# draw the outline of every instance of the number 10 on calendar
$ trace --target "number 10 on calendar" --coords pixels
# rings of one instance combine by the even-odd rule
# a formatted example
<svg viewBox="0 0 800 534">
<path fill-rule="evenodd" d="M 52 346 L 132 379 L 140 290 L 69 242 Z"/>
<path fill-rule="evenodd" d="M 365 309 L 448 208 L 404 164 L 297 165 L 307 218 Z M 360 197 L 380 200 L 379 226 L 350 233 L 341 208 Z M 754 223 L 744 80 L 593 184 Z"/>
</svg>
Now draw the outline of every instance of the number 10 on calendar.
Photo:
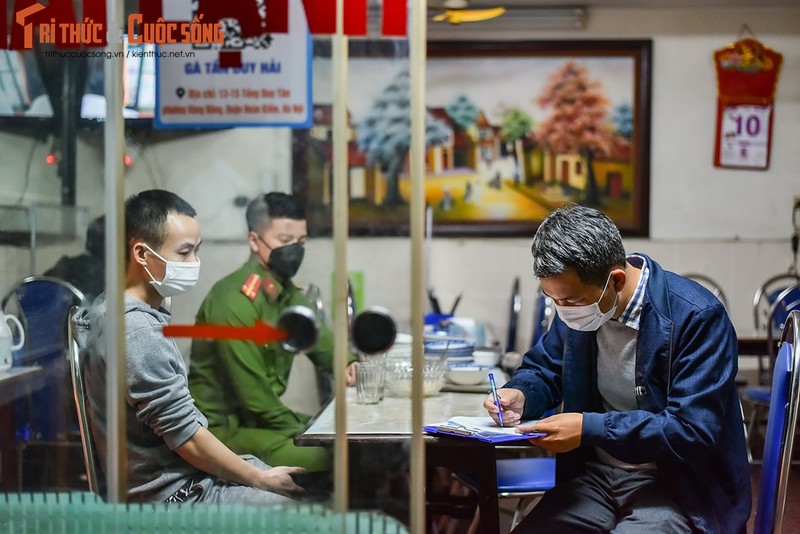
<svg viewBox="0 0 800 534">
<path fill-rule="evenodd" d="M 727 104 L 724 108 L 719 126 L 718 138 L 719 146 L 718 166 L 764 169 L 768 167 L 770 143 L 772 105 L 735 105 Z"/>
</svg>

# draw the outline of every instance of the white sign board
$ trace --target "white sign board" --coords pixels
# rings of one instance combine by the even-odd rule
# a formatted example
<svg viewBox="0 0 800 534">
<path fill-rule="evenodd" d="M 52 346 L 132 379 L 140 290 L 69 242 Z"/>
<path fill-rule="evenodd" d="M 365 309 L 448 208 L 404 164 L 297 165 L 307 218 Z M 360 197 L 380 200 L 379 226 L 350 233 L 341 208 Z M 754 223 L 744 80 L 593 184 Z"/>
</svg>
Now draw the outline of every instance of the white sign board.
<svg viewBox="0 0 800 534">
<path fill-rule="evenodd" d="M 312 121 L 311 66 L 311 39 L 301 0 L 289 0 L 289 34 L 273 33 L 250 39 L 242 39 L 226 24 L 225 44 L 165 44 L 157 47 L 157 75 L 155 128 L 219 128 L 241 126 L 274 126 L 309 127 Z M 165 4 L 164 18 L 168 20 L 191 21 L 194 16 L 190 0 L 173 0 Z M 223 46 L 225 51 L 240 51 L 242 60 L 241 68 L 220 68 L 219 57 Z"/>
</svg>

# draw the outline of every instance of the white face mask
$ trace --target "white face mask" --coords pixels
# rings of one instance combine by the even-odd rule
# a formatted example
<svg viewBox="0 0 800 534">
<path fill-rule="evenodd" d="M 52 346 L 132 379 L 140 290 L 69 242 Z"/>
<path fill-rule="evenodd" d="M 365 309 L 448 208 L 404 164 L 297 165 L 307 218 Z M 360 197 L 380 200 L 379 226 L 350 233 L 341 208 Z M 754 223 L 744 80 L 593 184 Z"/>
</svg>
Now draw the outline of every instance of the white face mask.
<svg viewBox="0 0 800 534">
<path fill-rule="evenodd" d="M 582 306 L 567 306 L 555 305 L 558 314 L 560 318 L 569 328 L 580 331 L 588 332 L 595 331 L 612 318 L 617 309 L 618 293 L 616 293 L 615 300 L 610 310 L 604 313 L 600 310 L 599 303 L 608 287 L 610 279 L 610 273 L 600 297 L 597 302 L 590 305 Z"/>
<path fill-rule="evenodd" d="M 146 271 L 152 280 L 150 283 L 154 286 L 159 294 L 165 298 L 184 293 L 193 287 L 199 279 L 200 261 L 192 262 L 179 262 L 166 260 L 145 243 L 142 244 L 158 258 L 166 264 L 166 268 L 164 278 L 160 281 L 156 280 L 145 265 Z"/>
</svg>

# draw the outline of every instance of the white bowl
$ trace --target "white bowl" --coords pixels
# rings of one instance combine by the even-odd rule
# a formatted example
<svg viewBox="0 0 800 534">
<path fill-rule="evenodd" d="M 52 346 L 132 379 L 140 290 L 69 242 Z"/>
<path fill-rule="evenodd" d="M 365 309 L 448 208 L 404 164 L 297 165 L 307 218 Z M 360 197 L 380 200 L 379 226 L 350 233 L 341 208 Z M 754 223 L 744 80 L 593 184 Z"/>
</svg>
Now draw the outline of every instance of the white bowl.
<svg viewBox="0 0 800 534">
<path fill-rule="evenodd" d="M 410 355 L 406 357 L 398 357 L 389 352 L 386 358 L 386 380 L 385 385 L 394 396 L 407 397 L 411 396 L 411 384 L 413 372 L 413 368 Z M 426 355 L 423 370 L 423 390 L 424 396 L 432 396 L 438 394 L 445 382 L 447 367 L 440 356 L 430 357 Z"/>
<path fill-rule="evenodd" d="M 468 386 L 481 384 L 487 381 L 488 373 L 492 371 L 493 367 L 481 365 L 468 364 L 466 365 L 454 365 L 449 367 L 447 375 L 448 380 L 455 384 Z"/>
<path fill-rule="evenodd" d="M 387 370 L 385 385 L 394 396 L 405 397 L 410 397 L 412 389 L 412 378 L 413 368 L 409 366 L 397 365 Z M 445 381 L 446 368 L 443 366 L 425 366 L 423 370 L 423 395 L 427 397 L 437 395 L 443 386 Z"/>
<path fill-rule="evenodd" d="M 500 355 L 497 351 L 493 350 L 475 350 L 473 353 L 473 360 L 476 365 L 489 366 L 493 367 L 497 365 L 500 361 Z"/>
</svg>

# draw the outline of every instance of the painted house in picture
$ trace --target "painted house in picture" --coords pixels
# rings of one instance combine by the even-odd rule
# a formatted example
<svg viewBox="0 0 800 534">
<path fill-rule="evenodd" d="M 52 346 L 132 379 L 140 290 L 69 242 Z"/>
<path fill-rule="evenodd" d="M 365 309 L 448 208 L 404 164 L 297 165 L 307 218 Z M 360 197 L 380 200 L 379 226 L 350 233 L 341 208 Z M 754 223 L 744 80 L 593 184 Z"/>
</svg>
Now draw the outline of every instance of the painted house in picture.
<svg viewBox="0 0 800 534">
<path fill-rule="evenodd" d="M 491 124 L 486 114 L 480 110 L 476 110 L 476 115 L 474 119 L 465 125 L 459 125 L 450 113 L 455 111 L 440 107 L 432 107 L 427 109 L 434 119 L 441 122 L 454 133 L 441 144 L 433 145 L 428 148 L 428 175 L 435 175 L 455 169 L 467 169 L 475 171 L 482 171 L 488 169 L 492 162 L 497 161 L 502 155 L 501 127 Z"/>
<path fill-rule="evenodd" d="M 560 154 L 547 150 L 544 153 L 544 174 L 543 179 L 546 184 L 557 184 L 577 190 L 583 190 L 586 186 L 587 176 L 585 162 L 579 154 L 573 153 Z"/>
<path fill-rule="evenodd" d="M 429 147 L 427 151 L 426 164 L 429 173 L 436 175 L 451 170 L 455 168 L 455 140 L 457 127 L 444 107 L 432 107 L 427 109 L 431 116 L 442 123 L 454 133 L 443 143 Z"/>
<path fill-rule="evenodd" d="M 473 168 L 480 170 L 482 165 L 487 166 L 501 157 L 501 147 L 502 143 L 501 134 L 501 127 L 491 124 L 489 119 L 484 111 L 480 110 L 476 119 L 475 124 L 478 134 L 477 146 L 479 156 L 478 161 L 479 165 Z"/>
<path fill-rule="evenodd" d="M 607 156 L 598 156 L 594 162 L 594 171 L 598 179 L 598 185 L 611 202 L 630 200 L 634 185 L 633 167 L 631 163 L 632 155 L 631 145 L 628 143 L 613 149 Z"/>
<path fill-rule="evenodd" d="M 631 155 L 630 145 L 622 145 L 615 148 L 607 154 L 596 155 L 592 162 L 595 179 L 602 194 L 613 200 L 624 200 L 629 198 L 633 185 L 633 169 L 630 161 Z M 586 190 L 588 182 L 588 169 L 586 159 L 579 154 L 555 154 L 549 151 L 543 151 L 534 146 L 527 154 L 529 164 L 539 159 L 543 173 L 539 181 L 549 184 L 559 184 L 576 192 Z M 540 153 L 541 159 L 537 158 Z"/>
<path fill-rule="evenodd" d="M 309 194 L 321 200 L 322 205 L 330 206 L 332 202 L 333 172 L 332 167 L 332 104 L 315 104 L 313 111 L 313 124 L 309 133 L 310 140 L 308 164 L 309 176 L 320 178 L 308 181 Z M 381 178 L 379 170 L 373 165 L 367 165 L 365 154 L 359 151 L 355 131 L 352 126 L 350 114 L 348 112 L 348 157 L 349 197 L 353 199 L 363 199 L 375 204 L 380 203 L 385 195 L 385 183 Z"/>
</svg>

